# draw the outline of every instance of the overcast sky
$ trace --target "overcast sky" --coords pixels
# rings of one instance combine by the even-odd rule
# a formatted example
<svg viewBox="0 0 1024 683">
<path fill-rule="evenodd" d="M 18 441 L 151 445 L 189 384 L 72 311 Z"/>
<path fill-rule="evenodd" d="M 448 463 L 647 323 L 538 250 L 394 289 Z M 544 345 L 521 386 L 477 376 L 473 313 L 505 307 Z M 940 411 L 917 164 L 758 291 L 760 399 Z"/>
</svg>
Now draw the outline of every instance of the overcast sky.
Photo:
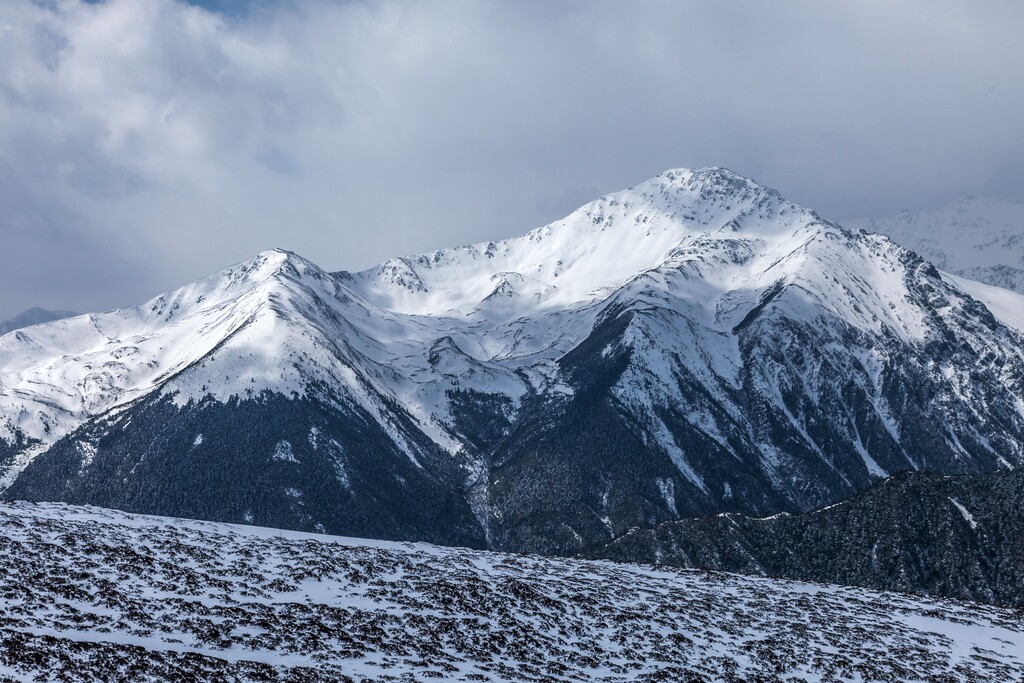
<svg viewBox="0 0 1024 683">
<path fill-rule="evenodd" d="M 558 218 L 590 200 L 675 167 L 726 166 L 834 219 L 936 208 L 963 193 L 1024 199 L 1024 2 L 918 0 L 837 2 L 620 2 L 320 1 L 160 0 L 3 0 L 0 4 L 0 321 L 32 305 L 87 311 L 133 304 L 278 245 L 298 252 L 329 269 L 360 269 L 391 256 L 519 234 Z"/>
</svg>

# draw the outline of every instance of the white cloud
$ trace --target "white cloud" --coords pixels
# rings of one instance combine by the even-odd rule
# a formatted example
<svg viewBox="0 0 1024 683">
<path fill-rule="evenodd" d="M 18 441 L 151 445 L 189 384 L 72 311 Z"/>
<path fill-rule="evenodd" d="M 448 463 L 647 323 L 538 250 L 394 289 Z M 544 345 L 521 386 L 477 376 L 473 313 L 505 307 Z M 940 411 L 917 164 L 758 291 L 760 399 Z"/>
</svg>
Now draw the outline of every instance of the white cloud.
<svg viewBox="0 0 1024 683">
<path fill-rule="evenodd" d="M 557 217 L 593 196 L 631 184 L 672 166 L 722 164 L 776 187 L 797 200 L 839 217 L 929 206 L 962 192 L 1012 194 L 1023 200 L 1024 101 L 1019 72 L 1024 59 L 1024 6 L 1018 3 L 918 2 L 543 3 L 367 1 L 270 3 L 230 18 L 171 0 L 110 0 L 94 5 L 68 0 L 41 3 L 19 0 L 0 4 L 0 317 L 29 305 L 90 308 L 129 304 L 272 246 L 290 247 L 330 268 L 361 268 L 390 255 L 515 234 Z"/>
</svg>

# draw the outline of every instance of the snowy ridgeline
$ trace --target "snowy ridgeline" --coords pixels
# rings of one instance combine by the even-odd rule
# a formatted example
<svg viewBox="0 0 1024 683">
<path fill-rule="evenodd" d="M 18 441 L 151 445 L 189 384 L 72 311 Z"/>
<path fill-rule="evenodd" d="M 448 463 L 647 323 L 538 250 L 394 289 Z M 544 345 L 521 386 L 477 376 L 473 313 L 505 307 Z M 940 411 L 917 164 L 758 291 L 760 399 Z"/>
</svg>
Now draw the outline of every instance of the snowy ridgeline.
<svg viewBox="0 0 1024 683">
<path fill-rule="evenodd" d="M 0 678 L 7 680 L 450 680 L 669 680 L 673 681 L 964 680 L 1011 681 L 1024 677 L 1024 628 L 1019 611 L 813 584 L 595 562 L 510 555 L 430 546 L 347 539 L 230 525 L 140 516 L 99 509 L 50 504 L 4 503 L 0 507 Z"/>
</svg>

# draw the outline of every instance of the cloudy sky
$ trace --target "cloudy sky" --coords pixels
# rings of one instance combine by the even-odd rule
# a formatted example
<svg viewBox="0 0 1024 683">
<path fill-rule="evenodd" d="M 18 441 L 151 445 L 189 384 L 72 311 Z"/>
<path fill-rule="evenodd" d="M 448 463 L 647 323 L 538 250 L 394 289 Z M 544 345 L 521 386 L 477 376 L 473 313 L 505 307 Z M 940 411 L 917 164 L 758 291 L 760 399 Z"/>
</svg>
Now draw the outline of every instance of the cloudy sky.
<svg viewBox="0 0 1024 683">
<path fill-rule="evenodd" d="M 390 256 L 515 235 L 556 219 L 588 200 L 677 166 L 727 166 L 831 217 L 846 218 L 934 208 L 964 193 L 1024 200 L 1024 2 L 919 0 L 838 2 L 701 2 L 304 0 L 249 2 L 241 0 L 3 0 L 0 4 L 0 320 L 31 306 L 96 310 L 132 304 L 275 246 L 293 249 L 329 269 L 360 269 Z"/>
</svg>

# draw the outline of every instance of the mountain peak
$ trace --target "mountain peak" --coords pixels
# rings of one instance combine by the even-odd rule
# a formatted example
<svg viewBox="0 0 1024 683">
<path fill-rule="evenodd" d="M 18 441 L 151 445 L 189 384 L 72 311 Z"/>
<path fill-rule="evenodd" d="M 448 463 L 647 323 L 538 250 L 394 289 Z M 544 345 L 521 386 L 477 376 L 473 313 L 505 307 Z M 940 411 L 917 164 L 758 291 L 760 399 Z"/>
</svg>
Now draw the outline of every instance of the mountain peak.
<svg viewBox="0 0 1024 683">
<path fill-rule="evenodd" d="M 724 167 L 702 167 L 697 169 L 681 168 L 670 169 L 632 189 L 642 191 L 656 188 L 660 191 L 673 190 L 677 198 L 682 198 L 682 204 L 691 208 L 696 204 L 724 201 L 734 204 L 755 199 L 763 200 L 769 198 L 778 201 L 784 201 L 780 194 L 773 189 L 762 185 L 749 178 Z"/>
<path fill-rule="evenodd" d="M 189 287 L 200 288 L 216 291 L 227 288 L 233 291 L 237 289 L 246 290 L 256 287 L 269 286 L 284 279 L 300 280 L 307 276 L 311 276 L 318 281 L 330 276 L 317 265 L 294 252 L 284 249 L 276 248 L 259 252 L 256 256 L 231 266 Z"/>
<path fill-rule="evenodd" d="M 358 293 L 376 306 L 400 313 L 472 315 L 480 304 L 495 294 L 495 278 L 516 278 L 515 292 L 521 303 L 502 307 L 502 314 L 515 315 L 538 308 L 580 304 L 602 298 L 637 275 L 662 265 L 683 243 L 704 235 L 742 230 L 755 239 L 760 235 L 771 235 L 817 221 L 814 213 L 786 201 L 775 191 L 725 168 L 671 169 L 631 188 L 608 194 L 575 210 L 571 215 L 518 237 L 390 260 L 362 273 L 352 274 L 352 284 Z"/>
<path fill-rule="evenodd" d="M 717 180 L 722 181 L 749 183 L 755 182 L 749 178 L 724 167 L 713 166 L 693 168 L 681 167 L 668 169 L 655 178 L 664 178 L 670 181 L 688 182 Z"/>
<path fill-rule="evenodd" d="M 276 272 L 285 267 L 289 266 L 295 267 L 300 266 L 305 267 L 314 265 L 312 262 L 292 251 L 281 248 L 275 248 L 259 252 L 255 257 L 243 263 L 251 263 L 258 268 L 267 270 L 271 272 Z"/>
</svg>

